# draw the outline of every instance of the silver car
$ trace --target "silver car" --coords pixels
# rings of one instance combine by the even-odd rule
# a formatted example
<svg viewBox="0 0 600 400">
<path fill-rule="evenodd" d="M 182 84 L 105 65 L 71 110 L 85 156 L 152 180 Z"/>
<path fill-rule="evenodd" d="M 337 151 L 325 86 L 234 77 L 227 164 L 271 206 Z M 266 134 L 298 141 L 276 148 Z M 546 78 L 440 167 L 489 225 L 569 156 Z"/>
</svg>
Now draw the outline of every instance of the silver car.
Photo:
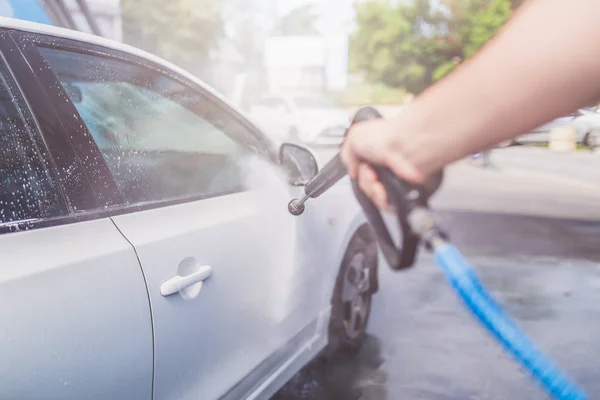
<svg viewBox="0 0 600 400">
<path fill-rule="evenodd" d="M 346 180 L 308 206 L 302 217 L 289 216 L 286 205 L 319 168 L 312 152 L 300 146 L 285 144 L 277 148 L 235 108 L 193 76 L 158 58 L 136 49 L 82 33 L 0 18 L 0 266 L 0 399 L 267 399 L 311 359 L 324 350 L 357 349 L 364 338 L 373 295 L 377 289 L 377 249 L 372 235 Z"/>
<path fill-rule="evenodd" d="M 530 132 L 517 138 L 515 141 L 520 144 L 547 144 L 550 140 L 550 131 L 556 127 L 567 126 L 575 128 L 576 134 L 576 140 L 578 144 L 582 144 L 591 149 L 600 146 L 600 112 L 595 108 L 588 107 L 579 109 L 571 114 L 557 118 L 536 128 Z"/>
</svg>

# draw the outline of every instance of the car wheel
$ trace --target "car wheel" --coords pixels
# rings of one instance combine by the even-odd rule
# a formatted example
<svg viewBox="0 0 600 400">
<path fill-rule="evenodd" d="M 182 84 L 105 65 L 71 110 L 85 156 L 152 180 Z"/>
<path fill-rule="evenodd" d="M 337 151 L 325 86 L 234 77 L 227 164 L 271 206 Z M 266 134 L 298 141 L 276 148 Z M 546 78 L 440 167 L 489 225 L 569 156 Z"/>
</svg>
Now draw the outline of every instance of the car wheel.
<svg viewBox="0 0 600 400">
<path fill-rule="evenodd" d="M 584 144 L 588 149 L 593 150 L 600 146 L 600 132 L 596 131 L 591 131 L 585 135 L 584 142 Z"/>
<path fill-rule="evenodd" d="M 353 353 L 360 348 L 365 338 L 372 302 L 372 297 L 378 289 L 377 270 L 378 259 L 377 254 L 377 245 L 369 226 L 364 225 L 357 233 L 351 241 L 346 251 L 336 282 L 332 299 L 332 311 L 329 330 L 329 345 L 326 353 L 330 354 L 336 351 L 344 351 Z"/>
</svg>

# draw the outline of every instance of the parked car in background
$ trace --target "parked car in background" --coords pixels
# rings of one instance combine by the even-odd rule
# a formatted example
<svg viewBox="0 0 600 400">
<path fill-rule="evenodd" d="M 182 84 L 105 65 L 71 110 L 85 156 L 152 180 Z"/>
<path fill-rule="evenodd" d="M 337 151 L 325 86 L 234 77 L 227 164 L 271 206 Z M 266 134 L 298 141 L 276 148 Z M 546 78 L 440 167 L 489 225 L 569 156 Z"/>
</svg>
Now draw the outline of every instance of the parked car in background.
<svg viewBox="0 0 600 400">
<path fill-rule="evenodd" d="M 377 289 L 377 246 L 347 180 L 338 183 L 296 218 L 287 213 L 288 200 L 303 193 L 302 185 L 318 171 L 313 152 L 297 144 L 276 146 L 236 108 L 192 75 L 161 59 L 134 48 L 83 33 L 9 19 L 0 19 L 0 326 L 0 399 L 92 399 L 179 400 L 268 398 L 324 348 L 358 349 L 364 338 L 373 295 Z"/>
<path fill-rule="evenodd" d="M 596 108 L 586 107 L 588 108 L 582 108 L 571 114 L 557 118 L 550 122 L 540 126 L 528 133 L 517 138 L 515 142 L 521 144 L 545 144 L 550 142 L 550 133 L 553 128 L 564 126 L 569 126 L 575 128 L 576 132 L 576 140 L 578 144 L 582 144 L 591 149 L 600 146 L 600 111 Z"/>
<path fill-rule="evenodd" d="M 286 141 L 284 140 L 298 141 L 308 144 L 324 145 L 333 144 L 340 144 L 344 136 L 345 131 L 350 122 L 349 114 L 326 97 L 315 95 L 265 95 L 251 106 L 249 113 L 252 119 L 276 140 Z"/>
</svg>

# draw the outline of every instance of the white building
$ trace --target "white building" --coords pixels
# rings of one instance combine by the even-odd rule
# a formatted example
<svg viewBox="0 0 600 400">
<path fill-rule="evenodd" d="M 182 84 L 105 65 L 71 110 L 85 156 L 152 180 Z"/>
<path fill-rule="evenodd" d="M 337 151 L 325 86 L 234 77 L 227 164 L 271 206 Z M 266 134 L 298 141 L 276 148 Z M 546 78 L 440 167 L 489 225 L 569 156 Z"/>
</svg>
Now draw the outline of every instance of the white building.
<svg viewBox="0 0 600 400">
<path fill-rule="evenodd" d="M 268 77 L 269 91 L 310 90 L 342 90 L 348 85 L 348 47 L 350 28 L 349 24 L 353 19 L 352 0 L 275 0 L 277 12 L 275 18 L 278 19 L 298 8 L 307 5 L 312 6 L 316 17 L 315 26 L 319 33 L 315 36 L 290 36 L 271 37 L 266 40 L 264 61 Z"/>
<path fill-rule="evenodd" d="M 267 72 L 269 91 L 273 92 L 288 91 L 292 89 L 312 89 L 325 87 L 326 81 L 325 75 L 326 49 L 325 42 L 321 36 L 297 36 L 295 37 L 272 37 L 267 40 L 265 55 L 265 65 Z"/>
<path fill-rule="evenodd" d="M 272 37 L 267 40 L 265 54 L 265 67 L 267 71 L 268 83 L 268 89 L 272 92 L 280 92 L 312 90 L 342 90 L 347 86 L 348 74 L 348 37 L 343 34 L 318 36 L 294 36 Z"/>
</svg>

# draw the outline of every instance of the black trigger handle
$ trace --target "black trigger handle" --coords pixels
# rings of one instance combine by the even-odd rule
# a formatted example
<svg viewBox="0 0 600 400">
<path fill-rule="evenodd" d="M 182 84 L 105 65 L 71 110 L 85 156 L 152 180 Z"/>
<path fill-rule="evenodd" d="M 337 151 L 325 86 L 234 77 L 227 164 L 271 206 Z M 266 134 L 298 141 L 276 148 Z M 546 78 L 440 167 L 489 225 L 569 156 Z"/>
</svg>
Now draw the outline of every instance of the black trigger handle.
<svg viewBox="0 0 600 400">
<path fill-rule="evenodd" d="M 352 185 L 357 200 L 361 206 L 369 223 L 373 230 L 378 243 L 383 255 L 391 268 L 395 270 L 402 269 L 412 266 L 415 260 L 420 239 L 411 230 L 407 220 L 398 213 L 398 221 L 402 243 L 399 248 L 395 245 L 381 213 L 377 206 L 359 188 L 357 182 L 353 180 Z"/>
<path fill-rule="evenodd" d="M 403 212 L 402 195 L 398 188 L 408 187 L 389 170 L 378 166 L 372 166 L 378 175 L 378 177 L 384 186 L 392 204 L 396 209 L 401 238 L 401 243 L 399 247 L 395 245 L 381 213 L 377 206 L 360 189 L 356 181 L 352 180 L 352 187 L 355 195 L 364 212 L 366 217 L 374 232 L 380 248 L 386 260 L 391 268 L 397 270 L 412 266 L 415 260 L 420 239 L 411 229 L 406 218 L 407 214 Z M 357 111 L 353 120 L 353 124 L 363 121 L 381 118 L 381 114 L 374 107 L 363 107 Z"/>
</svg>

